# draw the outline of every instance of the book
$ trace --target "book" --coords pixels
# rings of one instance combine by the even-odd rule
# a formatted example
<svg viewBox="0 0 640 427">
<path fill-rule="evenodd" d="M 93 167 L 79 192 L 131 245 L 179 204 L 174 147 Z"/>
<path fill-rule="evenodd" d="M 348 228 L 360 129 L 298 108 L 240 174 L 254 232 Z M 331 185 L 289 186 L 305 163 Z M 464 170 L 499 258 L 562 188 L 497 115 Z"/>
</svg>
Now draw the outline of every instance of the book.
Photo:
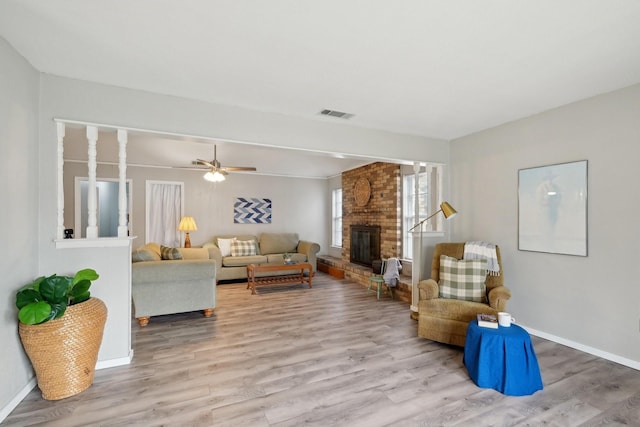
<svg viewBox="0 0 640 427">
<path fill-rule="evenodd" d="M 480 313 L 482 314 L 477 314 L 477 322 L 479 326 L 489 328 L 497 329 L 498 327 L 498 321 L 496 315 L 484 314 Z"/>
</svg>

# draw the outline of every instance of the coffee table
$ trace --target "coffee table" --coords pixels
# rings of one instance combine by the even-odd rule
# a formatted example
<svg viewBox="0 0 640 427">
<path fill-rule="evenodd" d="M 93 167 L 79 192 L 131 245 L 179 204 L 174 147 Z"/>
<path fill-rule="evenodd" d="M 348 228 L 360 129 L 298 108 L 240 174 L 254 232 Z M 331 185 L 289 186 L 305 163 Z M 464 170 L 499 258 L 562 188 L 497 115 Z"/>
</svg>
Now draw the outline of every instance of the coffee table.
<svg viewBox="0 0 640 427">
<path fill-rule="evenodd" d="M 469 323 L 466 336 L 463 361 L 471 378 L 479 387 L 492 388 L 506 395 L 520 396 L 532 394 L 537 391 L 543 389 L 543 385 L 536 355 L 529 334 L 520 326 L 513 324 L 509 327 L 500 327 L 496 329 L 479 327 L 476 319 Z"/>
<path fill-rule="evenodd" d="M 278 263 L 268 263 L 266 264 L 249 264 L 247 267 L 247 279 L 248 277 L 247 289 L 251 289 L 252 296 L 256 294 L 256 285 L 262 285 L 297 283 L 302 283 L 307 282 L 310 288 L 312 288 L 313 269 L 310 263 L 294 263 L 290 264 Z M 305 277 L 305 270 L 308 272 Z M 279 271 L 279 274 L 272 274 Z"/>
</svg>

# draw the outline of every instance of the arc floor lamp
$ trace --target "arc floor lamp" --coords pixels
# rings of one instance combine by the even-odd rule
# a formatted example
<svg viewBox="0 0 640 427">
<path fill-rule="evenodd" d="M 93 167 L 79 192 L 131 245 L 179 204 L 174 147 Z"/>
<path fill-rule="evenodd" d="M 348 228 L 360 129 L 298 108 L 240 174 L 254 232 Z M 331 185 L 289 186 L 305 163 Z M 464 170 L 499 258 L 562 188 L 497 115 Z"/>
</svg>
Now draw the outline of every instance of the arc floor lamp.
<svg viewBox="0 0 640 427">
<path fill-rule="evenodd" d="M 417 258 L 419 269 L 417 280 L 411 280 L 416 283 L 412 285 L 412 312 L 411 314 L 412 318 L 417 319 L 418 292 L 416 288 L 420 280 L 422 280 L 422 256 L 423 224 L 441 212 L 447 220 L 454 217 L 458 212 L 447 202 L 445 201 L 440 204 L 440 209 L 432 214 L 428 217 L 414 225 L 409 231 L 411 232 L 418 227 L 420 228 L 419 241 L 419 253 L 418 257 L 414 257 L 414 263 Z"/>
</svg>

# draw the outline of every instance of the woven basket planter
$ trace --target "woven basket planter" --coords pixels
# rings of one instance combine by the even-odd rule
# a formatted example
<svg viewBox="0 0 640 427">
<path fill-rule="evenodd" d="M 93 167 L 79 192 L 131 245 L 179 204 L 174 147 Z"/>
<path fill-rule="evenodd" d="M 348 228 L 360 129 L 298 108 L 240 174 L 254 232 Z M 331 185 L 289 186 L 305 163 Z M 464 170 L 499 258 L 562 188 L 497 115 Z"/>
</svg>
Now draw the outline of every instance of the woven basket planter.
<svg viewBox="0 0 640 427">
<path fill-rule="evenodd" d="M 47 400 L 57 400 L 72 396 L 88 388 L 93 382 L 98 353 L 101 343 L 107 315 L 107 308 L 101 300 L 96 298 L 91 298 L 85 302 L 67 307 L 66 312 L 61 318 L 40 324 L 34 325 L 27 325 L 19 322 L 19 334 L 26 352 L 33 366 L 43 398 Z"/>
</svg>

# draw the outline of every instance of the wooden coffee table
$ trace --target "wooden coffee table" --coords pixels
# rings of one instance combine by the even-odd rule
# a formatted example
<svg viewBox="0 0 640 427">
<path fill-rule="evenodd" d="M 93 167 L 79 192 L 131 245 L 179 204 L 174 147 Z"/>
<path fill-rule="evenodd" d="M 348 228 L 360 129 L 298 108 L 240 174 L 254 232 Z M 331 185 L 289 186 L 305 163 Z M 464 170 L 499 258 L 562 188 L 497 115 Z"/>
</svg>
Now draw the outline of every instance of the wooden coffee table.
<svg viewBox="0 0 640 427">
<path fill-rule="evenodd" d="M 247 289 L 251 289 L 252 296 L 256 294 L 256 285 L 262 285 L 297 283 L 302 283 L 307 282 L 310 288 L 312 288 L 312 283 L 313 271 L 310 263 L 295 263 L 291 264 L 277 263 L 269 263 L 265 264 L 249 264 L 247 267 L 247 279 L 248 277 Z M 267 274 L 270 272 L 277 272 L 287 271 L 285 274 L 273 275 Z M 304 276 L 307 269 L 308 275 Z"/>
</svg>

